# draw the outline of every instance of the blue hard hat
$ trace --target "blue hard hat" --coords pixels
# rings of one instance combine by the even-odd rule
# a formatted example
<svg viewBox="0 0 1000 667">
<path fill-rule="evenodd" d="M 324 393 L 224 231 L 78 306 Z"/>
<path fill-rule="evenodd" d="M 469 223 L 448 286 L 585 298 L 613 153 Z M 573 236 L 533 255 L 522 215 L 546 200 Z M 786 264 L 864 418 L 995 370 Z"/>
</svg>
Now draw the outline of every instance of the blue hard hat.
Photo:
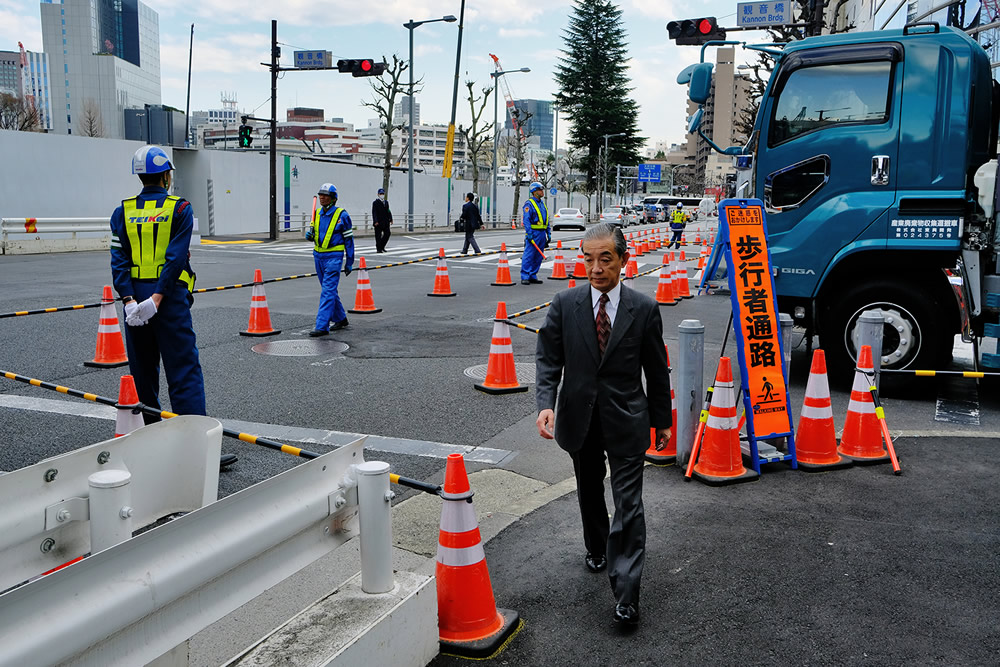
<svg viewBox="0 0 1000 667">
<path fill-rule="evenodd" d="M 147 145 L 137 150 L 134 155 L 132 161 L 132 174 L 154 174 L 172 170 L 173 168 L 169 158 L 162 148 L 154 145 Z"/>
<path fill-rule="evenodd" d="M 383 188 L 379 188 L 377 192 L 377 194 L 382 195 L 380 194 L 385 194 L 385 192 Z"/>
<path fill-rule="evenodd" d="M 539 190 L 543 190 L 543 185 L 539 182 L 532 182 L 529 187 L 529 194 Z"/>
<path fill-rule="evenodd" d="M 318 195 L 326 195 L 334 197 L 337 197 L 337 191 L 335 187 L 332 183 L 325 183 L 319 188 Z"/>
</svg>

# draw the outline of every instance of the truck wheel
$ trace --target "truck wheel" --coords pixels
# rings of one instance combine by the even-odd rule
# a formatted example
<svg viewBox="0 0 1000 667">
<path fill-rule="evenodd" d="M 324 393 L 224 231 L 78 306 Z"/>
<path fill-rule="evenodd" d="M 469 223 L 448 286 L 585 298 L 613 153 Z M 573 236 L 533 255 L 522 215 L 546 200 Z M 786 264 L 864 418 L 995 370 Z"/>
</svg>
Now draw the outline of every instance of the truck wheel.
<svg viewBox="0 0 1000 667">
<path fill-rule="evenodd" d="M 825 350 L 831 373 L 848 374 L 854 366 L 859 346 L 858 318 L 864 311 L 872 309 L 880 310 L 885 321 L 882 345 L 882 369 L 935 369 L 943 360 L 942 351 L 949 349 L 946 344 L 950 337 L 943 323 L 949 321 L 949 304 L 935 295 L 935 289 L 929 284 L 912 284 L 906 287 L 895 281 L 876 280 L 868 284 L 852 289 L 837 297 L 821 317 L 821 341 Z"/>
</svg>

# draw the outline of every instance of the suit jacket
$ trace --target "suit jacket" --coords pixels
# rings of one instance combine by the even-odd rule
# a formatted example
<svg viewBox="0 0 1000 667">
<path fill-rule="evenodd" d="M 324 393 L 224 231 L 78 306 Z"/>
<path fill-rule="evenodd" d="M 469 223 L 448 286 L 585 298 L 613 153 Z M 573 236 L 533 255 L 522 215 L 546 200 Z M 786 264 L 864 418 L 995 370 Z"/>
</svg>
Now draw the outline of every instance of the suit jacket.
<svg viewBox="0 0 1000 667">
<path fill-rule="evenodd" d="M 467 202 L 463 205 L 461 217 L 465 222 L 465 231 L 468 233 L 473 232 L 481 226 L 482 222 L 480 211 L 477 205 L 473 202 Z"/>
<path fill-rule="evenodd" d="M 392 222 L 392 215 L 390 210 L 388 201 L 383 201 L 379 199 L 374 199 L 372 206 L 372 210 L 373 222 L 378 225 L 385 223 L 388 224 Z"/>
<path fill-rule="evenodd" d="M 555 409 L 555 438 L 560 447 L 571 453 L 582 448 L 595 409 L 599 411 L 605 451 L 614 456 L 639 455 L 649 447 L 649 427 L 664 428 L 672 425 L 669 372 L 658 304 L 654 300 L 623 285 L 618 309 L 604 356 L 599 357 L 596 329 L 589 284 L 556 293 L 538 337 L 536 352 L 536 402 L 538 410 Z M 644 393 L 641 378 L 644 372 L 647 387 Z M 562 390 L 557 391 L 562 376 Z"/>
</svg>

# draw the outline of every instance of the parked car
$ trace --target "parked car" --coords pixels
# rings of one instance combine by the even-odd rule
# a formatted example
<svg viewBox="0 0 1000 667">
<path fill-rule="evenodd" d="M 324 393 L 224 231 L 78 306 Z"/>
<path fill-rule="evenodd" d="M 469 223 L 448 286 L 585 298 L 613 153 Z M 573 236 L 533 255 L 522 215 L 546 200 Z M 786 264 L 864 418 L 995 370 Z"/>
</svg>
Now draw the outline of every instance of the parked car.
<svg viewBox="0 0 1000 667">
<path fill-rule="evenodd" d="M 622 227 L 626 226 L 625 215 L 625 207 L 620 205 L 613 205 L 605 208 L 600 215 L 599 222 L 607 222 Z"/>
<path fill-rule="evenodd" d="M 650 222 L 667 222 L 671 211 L 675 209 L 678 202 L 682 203 L 684 212 L 688 215 L 689 220 L 697 220 L 699 216 L 700 206 L 702 198 L 698 197 L 654 196 L 649 196 L 643 199 L 643 205 L 645 212 L 645 219 Z"/>
<path fill-rule="evenodd" d="M 642 205 L 631 205 L 626 208 L 625 216 L 626 226 L 643 224 L 644 216 L 644 211 Z"/>
<path fill-rule="evenodd" d="M 579 208 L 563 208 L 558 210 L 553 218 L 552 229 L 555 231 L 563 229 L 578 229 L 582 231 L 586 231 L 586 220 L 585 216 Z"/>
</svg>

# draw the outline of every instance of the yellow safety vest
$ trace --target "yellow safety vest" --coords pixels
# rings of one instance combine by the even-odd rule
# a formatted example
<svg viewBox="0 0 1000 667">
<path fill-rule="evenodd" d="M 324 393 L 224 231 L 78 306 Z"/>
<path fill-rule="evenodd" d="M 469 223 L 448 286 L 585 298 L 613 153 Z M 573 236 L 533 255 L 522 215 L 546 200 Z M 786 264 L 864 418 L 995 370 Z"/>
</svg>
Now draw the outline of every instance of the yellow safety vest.
<svg viewBox="0 0 1000 667">
<path fill-rule="evenodd" d="M 686 214 L 681 210 L 675 210 L 672 214 L 672 223 L 678 224 L 682 224 L 685 222 Z"/>
<path fill-rule="evenodd" d="M 335 229 L 344 210 L 343 208 L 337 207 L 322 241 L 319 238 L 319 228 L 322 209 L 317 209 L 313 222 L 314 251 L 323 253 L 326 252 L 345 251 L 345 245 L 342 243 L 329 248 L 329 244 L 334 233 Z M 341 230 L 341 234 L 342 238 L 354 235 L 352 229 L 347 230 Z"/>
<path fill-rule="evenodd" d="M 166 196 L 162 207 L 156 207 L 156 200 L 152 199 L 141 202 L 135 197 L 123 201 L 124 222 L 131 249 L 131 278 L 141 280 L 155 280 L 159 278 L 166 260 L 166 253 L 171 237 L 172 220 L 176 205 L 180 198 L 175 196 Z M 193 292 L 195 279 L 191 273 L 183 269 L 177 279 L 186 285 L 189 291 Z"/>
<path fill-rule="evenodd" d="M 538 217 L 538 223 L 531 224 L 531 229 L 547 229 L 547 221 L 546 216 L 543 215 L 534 197 L 529 196 L 529 201 L 534 208 Z"/>
</svg>

